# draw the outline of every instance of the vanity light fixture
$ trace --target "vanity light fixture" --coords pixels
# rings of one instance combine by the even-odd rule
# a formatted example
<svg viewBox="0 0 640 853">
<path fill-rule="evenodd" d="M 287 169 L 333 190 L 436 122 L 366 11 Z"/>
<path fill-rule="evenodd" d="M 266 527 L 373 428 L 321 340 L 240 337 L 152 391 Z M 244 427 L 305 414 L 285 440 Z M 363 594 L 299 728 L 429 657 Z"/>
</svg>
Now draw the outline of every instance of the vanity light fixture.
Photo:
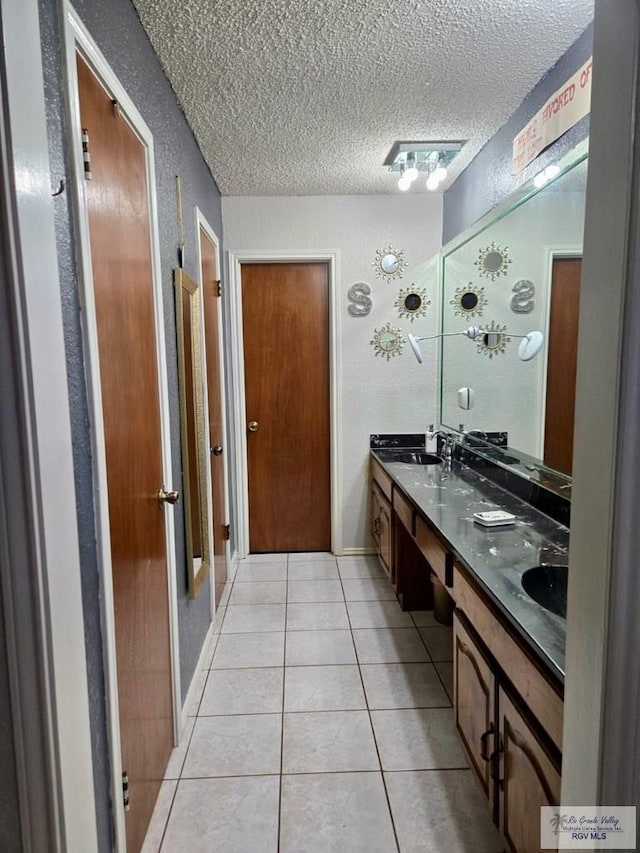
<svg viewBox="0 0 640 853">
<path fill-rule="evenodd" d="M 430 190 L 435 190 L 447 177 L 447 167 L 457 155 L 464 145 L 464 141 L 396 141 L 385 159 L 384 164 L 391 171 L 400 173 L 398 188 L 402 191 L 406 191 L 419 175 L 427 173 L 428 181 L 427 185 Z"/>
<path fill-rule="evenodd" d="M 410 152 L 407 154 L 405 176 L 411 183 L 418 178 L 418 170 L 416 166 L 416 157 L 414 152 Z"/>
<path fill-rule="evenodd" d="M 411 180 L 407 177 L 405 168 L 403 163 L 400 168 L 401 175 L 398 181 L 398 187 L 402 192 L 406 191 L 410 188 L 411 184 Z"/>
<path fill-rule="evenodd" d="M 410 333 L 407 338 L 418 363 L 423 363 L 423 355 L 419 345 L 421 341 L 452 336 L 464 336 L 474 341 L 481 339 L 488 333 L 476 326 L 470 326 L 465 330 L 458 332 L 442 333 L 434 335 L 417 337 Z M 523 361 L 529 361 L 536 357 L 542 348 L 544 337 L 541 331 L 534 330 L 524 335 L 515 335 L 510 333 L 509 337 L 521 338 L 518 350 L 518 358 Z"/>
</svg>

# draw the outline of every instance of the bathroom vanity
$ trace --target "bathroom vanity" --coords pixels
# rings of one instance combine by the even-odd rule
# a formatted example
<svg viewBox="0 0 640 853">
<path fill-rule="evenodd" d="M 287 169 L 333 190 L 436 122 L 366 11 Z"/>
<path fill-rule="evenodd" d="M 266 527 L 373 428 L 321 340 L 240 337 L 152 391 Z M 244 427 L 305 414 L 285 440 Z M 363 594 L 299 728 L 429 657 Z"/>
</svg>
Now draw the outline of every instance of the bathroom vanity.
<svg viewBox="0 0 640 853">
<path fill-rule="evenodd" d="M 525 853 L 539 850 L 539 806 L 559 803 L 562 735 L 565 620 L 534 600 L 523 588 L 523 576 L 553 554 L 558 562 L 567 560 L 568 528 L 497 485 L 488 476 L 455 459 L 430 465 L 398 461 L 406 451 L 375 450 L 371 453 L 372 530 L 379 558 L 404 609 L 430 608 L 432 599 L 431 573 L 442 583 L 455 603 L 453 641 L 455 723 L 468 760 L 483 789 L 490 811 L 511 850 Z M 504 510 L 516 516 L 511 526 L 489 528 L 480 526 L 472 516 L 478 511 Z M 540 597 L 538 587 L 529 587 L 536 596 Z"/>
</svg>

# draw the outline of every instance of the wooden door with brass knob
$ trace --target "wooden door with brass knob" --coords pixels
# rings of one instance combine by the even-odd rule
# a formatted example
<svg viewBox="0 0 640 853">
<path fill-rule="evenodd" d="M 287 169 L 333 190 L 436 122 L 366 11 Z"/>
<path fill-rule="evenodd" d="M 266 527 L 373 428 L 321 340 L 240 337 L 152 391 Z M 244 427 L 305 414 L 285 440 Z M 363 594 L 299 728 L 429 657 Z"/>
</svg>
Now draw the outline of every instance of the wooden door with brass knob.
<svg viewBox="0 0 640 853">
<path fill-rule="evenodd" d="M 241 267 L 249 503 L 249 543 L 251 552 L 327 551 L 331 548 L 330 440 L 329 285 L 327 263 L 243 263 Z"/>
<path fill-rule="evenodd" d="M 140 851 L 173 745 L 173 718 L 166 527 L 170 520 L 168 505 L 179 497 L 163 479 L 163 455 L 154 291 L 147 150 L 121 110 L 114 108 L 112 97 L 79 54 L 77 58 L 80 116 L 90 149 L 91 179 L 85 183 L 100 371 L 100 383 L 106 463 L 112 584 L 113 588 L 119 723 L 122 769 L 128 780 L 129 809 L 125 816 L 128 851 Z"/>
</svg>

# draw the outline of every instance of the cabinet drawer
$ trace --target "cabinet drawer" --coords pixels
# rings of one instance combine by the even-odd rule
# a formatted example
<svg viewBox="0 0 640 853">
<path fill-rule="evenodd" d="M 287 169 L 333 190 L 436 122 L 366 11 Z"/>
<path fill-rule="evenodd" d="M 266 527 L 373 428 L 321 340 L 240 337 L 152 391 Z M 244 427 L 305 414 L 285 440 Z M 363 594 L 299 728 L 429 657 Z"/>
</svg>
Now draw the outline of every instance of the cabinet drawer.
<svg viewBox="0 0 640 853">
<path fill-rule="evenodd" d="M 415 537 L 415 532 L 416 514 L 415 510 L 408 500 L 396 489 L 393 495 L 393 508 L 398 518 L 411 535 Z"/>
<path fill-rule="evenodd" d="M 381 491 L 390 503 L 392 500 L 392 480 L 384 471 L 378 462 L 372 458 L 371 461 L 371 477 L 378 485 Z"/>
<path fill-rule="evenodd" d="M 454 588 L 457 607 L 465 614 L 490 652 L 509 679 L 532 713 L 558 749 L 562 748 L 563 700 L 508 631 L 494 615 L 468 580 L 464 571 L 457 563 L 454 568 Z"/>
<path fill-rule="evenodd" d="M 447 551 L 440 541 L 434 534 L 421 517 L 417 517 L 415 525 L 415 534 L 417 545 L 438 577 L 442 584 L 446 585 L 446 573 Z"/>
</svg>

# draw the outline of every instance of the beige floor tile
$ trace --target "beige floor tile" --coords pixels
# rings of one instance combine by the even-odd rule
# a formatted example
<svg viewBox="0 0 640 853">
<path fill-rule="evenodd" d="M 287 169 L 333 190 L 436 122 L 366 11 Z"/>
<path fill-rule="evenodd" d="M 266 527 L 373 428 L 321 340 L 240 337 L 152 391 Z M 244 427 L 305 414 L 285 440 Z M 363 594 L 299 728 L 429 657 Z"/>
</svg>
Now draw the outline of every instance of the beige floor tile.
<svg viewBox="0 0 640 853">
<path fill-rule="evenodd" d="M 374 578 L 383 578 L 387 577 L 376 555 L 344 557 L 337 558 L 339 574 L 343 579 Z"/>
<path fill-rule="evenodd" d="M 229 599 L 229 605 L 268 604 L 273 604 L 284 603 L 286 600 L 286 588 L 287 586 L 285 581 L 264 581 L 260 582 L 254 582 L 236 583 Z"/>
<path fill-rule="evenodd" d="M 193 689 L 190 688 L 191 698 L 186 709 L 187 716 L 196 716 L 205 687 L 209 670 L 201 669 L 194 675 L 193 685 Z"/>
<path fill-rule="evenodd" d="M 289 580 L 288 585 L 287 601 L 291 603 L 310 602 L 340 602 L 344 600 L 341 584 L 339 580 Z"/>
<path fill-rule="evenodd" d="M 315 563 L 323 561 L 331 562 L 335 564 L 336 559 L 334 555 L 328 552 L 290 552 L 288 557 L 289 561 L 289 565 L 296 563 Z"/>
<path fill-rule="evenodd" d="M 224 585 L 223 590 L 218 606 L 225 607 L 228 603 L 232 587 L 233 584 L 228 582 Z"/>
<path fill-rule="evenodd" d="M 158 853 L 173 801 L 177 785 L 177 780 L 166 780 L 162 782 L 160 790 L 141 850 L 141 853 Z"/>
<path fill-rule="evenodd" d="M 285 627 L 285 604 L 256 604 L 252 605 L 228 605 L 221 631 L 222 635 L 232 633 L 246 633 L 272 631 L 283 631 Z"/>
<path fill-rule="evenodd" d="M 453 681 L 454 677 L 453 672 L 453 662 L 439 662 L 434 664 L 442 681 L 451 701 L 453 701 Z"/>
<path fill-rule="evenodd" d="M 261 714 L 208 717 L 199 717 L 196 722 L 183 770 L 183 778 L 276 774 L 280 772 L 281 736 L 281 714 Z"/>
<path fill-rule="evenodd" d="M 347 601 L 347 608 L 352 629 L 389 628 L 403 627 L 412 629 L 413 623 L 409 613 L 403 611 L 396 600 L 380 600 L 376 601 Z"/>
<path fill-rule="evenodd" d="M 317 580 L 339 580 L 339 575 L 335 561 L 326 560 L 318 562 L 295 562 L 290 564 L 288 568 L 288 577 L 289 581 Z"/>
<path fill-rule="evenodd" d="M 361 667 L 368 707 L 372 709 L 387 709 L 447 707 L 451 704 L 433 664 L 425 663 L 366 664 Z"/>
<path fill-rule="evenodd" d="M 287 577 L 287 566 L 286 559 L 281 559 L 276 562 L 250 562 L 244 561 L 239 564 L 235 579 L 236 584 L 251 582 L 285 581 Z"/>
<path fill-rule="evenodd" d="M 339 850 L 348 853 L 391 853 L 397 849 L 381 774 L 377 773 L 341 773 L 331 774 L 284 776 L 282 782 L 281 828 L 280 853 L 334 853 Z"/>
<path fill-rule="evenodd" d="M 344 602 L 327 602 L 325 603 L 290 603 L 287 608 L 287 631 L 307 630 L 349 629 L 346 607 Z"/>
<path fill-rule="evenodd" d="M 263 553 L 251 554 L 239 561 L 240 565 L 256 564 L 263 563 L 273 563 L 271 564 L 286 562 L 288 561 L 288 556 L 286 553 L 276 552 L 271 553 Z"/>
<path fill-rule="evenodd" d="M 280 780 L 275 776 L 183 780 L 179 783 L 162 848 L 162 853 L 259 853 L 276 853 L 278 846 L 278 819 Z"/>
<path fill-rule="evenodd" d="M 453 660 L 453 633 L 452 628 L 441 626 L 443 627 L 428 627 L 420 628 L 420 633 L 426 645 L 432 660 L 435 662 L 444 662 Z"/>
<path fill-rule="evenodd" d="M 212 663 L 212 669 L 226 669 L 268 667 L 278 667 L 284 665 L 284 632 L 257 632 L 242 634 L 222 634 L 216 647 Z"/>
<path fill-rule="evenodd" d="M 415 628 L 392 628 L 390 629 L 372 629 L 354 630 L 353 635 L 359 662 L 360 664 L 377 663 L 410 662 L 429 662 L 429 656 Z"/>
<path fill-rule="evenodd" d="M 413 853 L 431 853 L 436 850 L 448 853 L 501 853 L 504 847 L 490 818 L 487 802 L 469 770 L 434 770 L 425 772 L 410 772 L 384 773 L 395 825 L 401 850 Z"/>
<path fill-rule="evenodd" d="M 365 710 L 292 714 L 284 714 L 283 749 L 283 773 L 311 773 L 379 770 L 379 764 L 368 714 Z"/>
<path fill-rule="evenodd" d="M 387 578 L 351 578 L 353 579 L 342 578 L 345 599 L 349 601 L 396 600 L 396 594 L 390 582 Z"/>
<path fill-rule="evenodd" d="M 404 710 L 370 711 L 383 770 L 455 769 L 466 768 L 467 764 L 455 729 L 453 709 L 409 709 Z"/>
<path fill-rule="evenodd" d="M 441 627 L 439 623 L 435 619 L 433 610 L 424 610 L 420 611 L 411 611 L 411 616 L 417 628 L 424 627 Z"/>
<path fill-rule="evenodd" d="M 285 693 L 284 708 L 285 712 L 300 712 L 366 709 L 366 705 L 358 666 L 341 665 L 339 666 L 317 666 L 287 667 L 285 678 Z"/>
<path fill-rule="evenodd" d="M 187 723 L 184 730 L 181 735 L 181 740 L 179 745 L 172 750 L 168 764 L 164 774 L 164 779 L 178 779 L 181 773 L 195 723 L 196 717 L 192 716 L 187 718 Z"/>
<path fill-rule="evenodd" d="M 262 668 L 250 669 L 217 669 L 210 672 L 199 709 L 199 716 L 218 715 L 278 713 L 282 711 L 283 690 L 283 668 Z"/>
<path fill-rule="evenodd" d="M 355 650 L 350 630 L 327 630 L 325 631 L 288 631 L 286 637 L 286 666 L 332 665 L 341 664 L 356 664 Z"/>
</svg>

